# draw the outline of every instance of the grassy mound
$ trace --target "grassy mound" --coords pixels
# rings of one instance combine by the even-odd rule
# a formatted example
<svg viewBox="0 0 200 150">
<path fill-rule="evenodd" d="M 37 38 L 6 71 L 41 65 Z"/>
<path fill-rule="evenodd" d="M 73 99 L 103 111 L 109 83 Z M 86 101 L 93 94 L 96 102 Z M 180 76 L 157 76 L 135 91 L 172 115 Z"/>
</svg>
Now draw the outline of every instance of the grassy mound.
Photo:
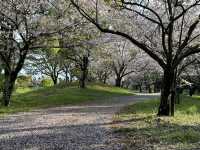
<svg viewBox="0 0 200 150">
<path fill-rule="evenodd" d="M 58 87 L 42 88 L 36 89 L 24 88 L 17 89 L 12 98 L 11 104 L 8 108 L 1 106 L 0 107 L 0 115 L 3 115 L 8 113 L 12 113 L 25 111 L 29 111 L 36 108 L 43 108 L 50 107 L 67 105 L 74 104 L 78 104 L 90 101 L 97 100 L 102 100 L 110 97 L 130 95 L 133 94 L 128 90 L 114 87 L 101 84 L 91 84 L 85 89 L 81 89 L 74 86 L 68 87 Z"/>
<path fill-rule="evenodd" d="M 123 134 L 127 138 L 123 142 L 129 147 L 135 147 L 139 149 L 143 148 L 150 149 L 198 149 L 200 146 L 200 97 L 196 96 L 192 98 L 187 96 L 183 96 L 181 104 L 176 106 L 176 110 L 175 117 L 157 117 L 156 115 L 159 102 L 158 100 L 151 100 L 134 104 L 125 108 L 120 113 L 115 116 L 115 121 L 121 122 L 121 124 L 115 127 L 116 132 Z"/>
</svg>

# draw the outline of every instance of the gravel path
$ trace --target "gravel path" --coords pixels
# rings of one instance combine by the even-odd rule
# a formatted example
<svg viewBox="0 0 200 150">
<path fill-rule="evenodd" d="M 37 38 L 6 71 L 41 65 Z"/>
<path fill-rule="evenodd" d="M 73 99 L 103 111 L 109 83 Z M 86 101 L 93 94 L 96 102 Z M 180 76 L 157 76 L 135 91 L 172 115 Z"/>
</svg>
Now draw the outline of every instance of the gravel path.
<svg viewBox="0 0 200 150">
<path fill-rule="evenodd" d="M 111 130 L 108 126 L 112 124 L 112 118 L 114 113 L 124 106 L 133 103 L 137 101 L 143 100 L 155 97 L 155 95 L 138 95 L 134 96 L 130 96 L 114 98 L 109 100 L 105 102 L 99 102 L 76 106 L 59 107 L 39 110 L 34 111 L 25 113 L 20 113 L 6 117 L 7 118 L 0 119 L 0 150 L 123 150 L 122 145 L 117 144 L 117 138 L 113 135 Z"/>
</svg>

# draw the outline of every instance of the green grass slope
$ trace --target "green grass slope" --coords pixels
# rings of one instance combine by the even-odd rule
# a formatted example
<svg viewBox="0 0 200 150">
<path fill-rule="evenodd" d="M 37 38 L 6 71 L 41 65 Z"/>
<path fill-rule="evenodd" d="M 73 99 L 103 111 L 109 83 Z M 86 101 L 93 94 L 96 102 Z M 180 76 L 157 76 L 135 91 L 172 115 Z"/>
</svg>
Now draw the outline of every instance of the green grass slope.
<svg viewBox="0 0 200 150">
<path fill-rule="evenodd" d="M 128 147 L 136 147 L 146 149 L 144 148 L 153 149 L 199 149 L 200 147 L 200 96 L 195 96 L 192 98 L 187 96 L 183 96 L 181 104 L 176 106 L 176 110 L 175 117 L 157 117 L 156 115 L 159 102 L 158 100 L 151 100 L 134 104 L 125 108 L 119 114 L 115 116 L 115 121 L 124 122 L 119 126 L 115 127 L 116 131 L 121 133 L 125 135 L 127 140 L 123 142 L 125 142 Z"/>
<path fill-rule="evenodd" d="M 42 108 L 67 105 L 73 104 L 73 105 L 82 103 L 95 100 L 104 100 L 107 98 L 118 96 L 122 96 L 134 94 L 128 90 L 114 87 L 105 85 L 90 84 L 86 89 L 82 89 L 75 87 L 67 87 L 61 88 L 57 87 L 45 88 L 35 89 L 37 90 L 25 88 L 26 89 L 17 89 L 12 98 L 11 105 L 7 107 L 0 106 L 0 116 L 3 115 L 11 113 L 26 111 L 29 111 L 36 108 Z"/>
</svg>

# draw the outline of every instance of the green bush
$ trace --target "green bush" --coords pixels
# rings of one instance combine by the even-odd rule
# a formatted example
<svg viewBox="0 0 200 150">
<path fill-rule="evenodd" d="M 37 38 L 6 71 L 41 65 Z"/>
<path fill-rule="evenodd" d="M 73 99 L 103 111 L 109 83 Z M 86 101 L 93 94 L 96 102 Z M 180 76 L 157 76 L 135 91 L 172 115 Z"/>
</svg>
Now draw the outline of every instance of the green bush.
<svg viewBox="0 0 200 150">
<path fill-rule="evenodd" d="M 53 81 L 50 79 L 43 79 L 41 82 L 41 86 L 44 87 L 49 87 L 53 86 Z"/>
</svg>

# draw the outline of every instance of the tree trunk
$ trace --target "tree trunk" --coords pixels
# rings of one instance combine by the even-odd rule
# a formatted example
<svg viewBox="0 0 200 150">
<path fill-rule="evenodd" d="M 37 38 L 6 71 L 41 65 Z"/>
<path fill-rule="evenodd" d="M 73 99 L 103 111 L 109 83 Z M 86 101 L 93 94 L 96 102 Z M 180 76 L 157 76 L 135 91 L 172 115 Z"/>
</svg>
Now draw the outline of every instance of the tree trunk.
<svg viewBox="0 0 200 150">
<path fill-rule="evenodd" d="M 85 88 L 85 82 L 87 78 L 87 69 L 86 71 L 85 69 L 81 71 L 80 84 L 80 88 Z"/>
<path fill-rule="evenodd" d="M 11 97 L 13 90 L 16 78 L 17 77 L 12 77 L 12 75 L 6 74 L 5 73 L 5 78 L 3 90 L 3 105 L 5 106 L 9 106 Z"/>
<path fill-rule="evenodd" d="M 103 82 L 105 85 L 108 77 L 107 73 L 105 73 L 103 78 Z"/>
<path fill-rule="evenodd" d="M 85 88 L 86 87 L 85 84 L 88 74 L 88 70 L 89 60 L 89 56 L 83 56 L 82 63 L 80 67 L 81 69 L 80 85 L 80 88 Z"/>
<path fill-rule="evenodd" d="M 173 79 L 171 91 L 171 108 L 170 106 L 171 112 L 171 116 L 174 116 L 175 109 L 175 105 L 176 91 L 177 84 L 176 80 L 177 76 L 177 70 L 176 68 L 173 74 Z"/>
<path fill-rule="evenodd" d="M 57 77 L 53 75 L 51 75 L 51 79 L 52 79 L 54 85 L 57 85 Z"/>
<path fill-rule="evenodd" d="M 147 93 L 149 89 L 148 84 L 146 81 L 145 86 L 145 90 Z"/>
<path fill-rule="evenodd" d="M 115 81 L 115 86 L 117 87 L 121 87 L 121 82 L 122 78 L 121 77 L 117 77 Z"/>
<path fill-rule="evenodd" d="M 139 92 L 142 93 L 143 92 L 142 89 L 142 84 L 139 84 Z"/>
<path fill-rule="evenodd" d="M 170 115 L 170 106 L 169 97 L 172 91 L 173 89 L 174 91 L 173 85 L 174 87 L 174 83 L 173 83 L 175 79 L 174 80 L 175 76 L 175 70 L 170 69 L 166 69 L 165 71 L 164 69 L 164 74 L 162 84 L 161 95 L 160 104 L 158 112 L 158 116 L 168 116 Z M 172 94 L 171 98 L 175 98 L 174 97 L 174 95 Z M 174 109 L 173 106 L 171 109 Z M 173 100 L 171 99 L 172 101 L 173 104 Z"/>
<path fill-rule="evenodd" d="M 68 83 L 69 82 L 69 78 L 67 74 L 65 76 L 65 82 Z"/>
<path fill-rule="evenodd" d="M 103 83 L 106 84 L 106 82 L 107 78 L 104 78 Z"/>
<path fill-rule="evenodd" d="M 16 79 L 17 79 L 18 74 L 22 68 L 24 64 L 25 59 L 28 52 L 29 46 L 27 42 L 24 47 L 21 49 L 20 50 L 20 55 L 19 59 L 16 64 L 17 65 L 12 64 L 12 57 L 8 57 L 8 59 L 5 65 L 4 72 L 4 80 L 3 95 L 3 102 L 4 106 L 9 106 L 10 102 L 10 101 L 14 87 Z M 14 48 L 11 42 L 10 47 L 13 48 Z M 8 36 L 12 36 L 11 37 L 12 40 L 13 33 Z M 15 67 L 14 69 L 10 66 L 14 65 Z"/>
<path fill-rule="evenodd" d="M 149 93 L 152 93 L 151 85 L 149 83 L 148 88 Z"/>
<path fill-rule="evenodd" d="M 53 79 L 54 86 L 55 85 L 57 85 L 57 79 Z"/>
<path fill-rule="evenodd" d="M 69 75 L 68 77 L 69 73 L 69 66 L 65 65 L 64 64 L 64 69 L 65 79 L 65 83 L 68 83 L 69 81 Z"/>
</svg>

